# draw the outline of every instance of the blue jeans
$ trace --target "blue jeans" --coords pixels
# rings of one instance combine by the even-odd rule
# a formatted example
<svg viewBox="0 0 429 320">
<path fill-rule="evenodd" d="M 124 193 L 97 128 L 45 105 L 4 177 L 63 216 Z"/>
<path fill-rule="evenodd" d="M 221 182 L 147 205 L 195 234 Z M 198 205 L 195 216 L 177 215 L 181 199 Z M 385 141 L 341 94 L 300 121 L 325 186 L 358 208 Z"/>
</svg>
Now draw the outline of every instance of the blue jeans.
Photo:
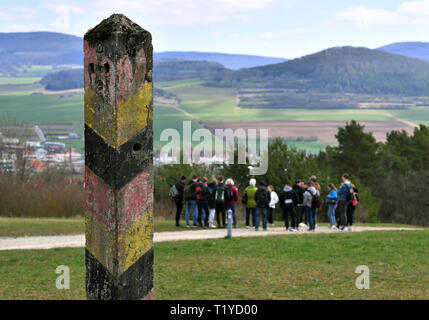
<svg viewBox="0 0 429 320">
<path fill-rule="evenodd" d="M 268 208 L 261 208 L 257 207 L 256 210 L 255 226 L 255 230 L 258 230 L 260 221 L 261 210 L 262 212 L 263 227 L 264 231 L 267 227 L 267 224 Z"/>
<path fill-rule="evenodd" d="M 208 226 L 209 210 L 207 202 L 198 202 L 198 222 L 202 227 L 203 223 L 203 221 L 205 226 Z"/>
<path fill-rule="evenodd" d="M 336 224 L 335 211 L 338 205 L 337 203 L 333 204 L 329 204 L 328 209 L 328 217 L 330 221 L 331 226 L 335 226 Z"/>
<path fill-rule="evenodd" d="M 255 210 L 256 212 L 256 208 L 246 208 L 246 226 L 250 226 L 250 214 L 252 214 L 252 226 L 255 226 L 255 221 L 256 215 Z"/>
<path fill-rule="evenodd" d="M 196 225 L 198 221 L 198 208 L 197 201 L 195 200 L 187 200 L 186 203 L 186 212 L 185 216 L 186 224 L 189 225 L 189 218 L 191 207 L 192 209 L 192 216 L 194 225 Z"/>
<path fill-rule="evenodd" d="M 316 221 L 316 217 L 317 209 L 310 207 L 306 206 L 306 210 L 308 218 L 309 226 L 309 230 L 315 230 Z"/>
<path fill-rule="evenodd" d="M 232 211 L 233 225 L 236 226 L 237 222 L 235 206 L 235 204 L 226 204 L 226 211 L 227 213 L 229 209 Z"/>
</svg>

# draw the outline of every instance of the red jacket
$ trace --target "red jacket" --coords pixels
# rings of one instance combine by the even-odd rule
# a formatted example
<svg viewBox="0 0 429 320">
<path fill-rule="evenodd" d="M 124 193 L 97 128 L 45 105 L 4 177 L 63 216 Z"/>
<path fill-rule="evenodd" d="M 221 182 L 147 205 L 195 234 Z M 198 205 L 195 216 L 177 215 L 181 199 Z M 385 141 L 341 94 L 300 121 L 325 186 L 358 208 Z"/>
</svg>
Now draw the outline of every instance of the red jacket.
<svg viewBox="0 0 429 320">
<path fill-rule="evenodd" d="M 232 188 L 233 199 L 230 201 L 226 202 L 227 205 L 231 205 L 236 203 L 238 199 L 238 190 L 235 186 L 229 185 L 227 185 L 228 188 Z"/>
</svg>

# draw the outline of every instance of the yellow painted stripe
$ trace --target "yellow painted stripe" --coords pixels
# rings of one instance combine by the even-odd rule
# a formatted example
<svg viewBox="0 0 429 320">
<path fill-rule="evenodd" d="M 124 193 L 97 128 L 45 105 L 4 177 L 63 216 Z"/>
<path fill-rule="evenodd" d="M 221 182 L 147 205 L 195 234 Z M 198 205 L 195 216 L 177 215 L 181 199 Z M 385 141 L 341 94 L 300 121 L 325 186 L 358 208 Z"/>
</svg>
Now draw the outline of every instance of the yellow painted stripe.
<svg viewBox="0 0 429 320">
<path fill-rule="evenodd" d="M 85 86 L 85 97 L 84 101 L 85 109 L 84 113 L 85 123 L 109 144 L 112 148 L 118 148 L 134 136 L 148 124 L 153 119 L 153 111 L 151 107 L 152 95 L 152 83 L 148 83 L 142 89 L 116 108 L 108 103 L 104 104 L 103 98 L 90 88 Z"/>
<path fill-rule="evenodd" d="M 153 247 L 153 229 L 152 209 L 137 220 L 119 235 L 118 244 L 119 275 L 121 274 L 134 264 L 138 259 Z"/>
<path fill-rule="evenodd" d="M 137 261 L 141 257 L 153 247 L 153 230 L 152 209 L 144 214 L 126 229 L 119 234 L 117 238 L 114 231 L 109 231 L 105 226 L 101 224 L 89 213 L 85 213 L 86 231 L 86 247 L 99 262 L 116 277 L 118 277 Z M 115 272 L 115 263 L 117 267 Z"/>
<path fill-rule="evenodd" d="M 120 146 L 126 142 L 147 125 L 153 116 L 153 112 L 150 106 L 152 99 L 152 83 L 148 83 L 137 93 L 131 97 L 125 102 L 118 107 L 117 120 L 118 146 Z"/>
</svg>

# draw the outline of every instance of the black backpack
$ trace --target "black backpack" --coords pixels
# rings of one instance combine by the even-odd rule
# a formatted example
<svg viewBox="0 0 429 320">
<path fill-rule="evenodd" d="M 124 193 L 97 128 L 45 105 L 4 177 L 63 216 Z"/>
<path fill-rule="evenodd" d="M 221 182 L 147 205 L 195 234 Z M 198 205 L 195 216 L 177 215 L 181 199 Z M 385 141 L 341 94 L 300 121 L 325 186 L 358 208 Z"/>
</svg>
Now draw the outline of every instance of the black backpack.
<svg viewBox="0 0 429 320">
<path fill-rule="evenodd" d="M 321 201 L 320 196 L 317 192 L 314 194 L 312 194 L 312 208 L 318 209 L 320 208 L 322 204 Z"/>
<path fill-rule="evenodd" d="M 294 208 L 293 196 L 292 193 L 294 191 L 287 191 L 289 192 L 285 192 L 284 197 L 285 202 L 284 205 L 285 208 L 290 209 Z"/>
<path fill-rule="evenodd" d="M 219 184 L 216 186 L 215 197 L 216 203 L 221 204 L 221 203 L 223 204 L 224 203 L 225 195 L 225 185 L 221 184 Z"/>
<path fill-rule="evenodd" d="M 233 200 L 233 196 L 232 187 L 231 188 L 227 187 L 225 189 L 225 196 L 224 198 L 225 202 L 228 202 Z"/>
<path fill-rule="evenodd" d="M 268 207 L 271 199 L 270 198 L 270 194 L 268 190 L 264 188 L 260 188 L 257 192 L 258 199 L 257 200 L 257 206 L 263 208 Z"/>
</svg>

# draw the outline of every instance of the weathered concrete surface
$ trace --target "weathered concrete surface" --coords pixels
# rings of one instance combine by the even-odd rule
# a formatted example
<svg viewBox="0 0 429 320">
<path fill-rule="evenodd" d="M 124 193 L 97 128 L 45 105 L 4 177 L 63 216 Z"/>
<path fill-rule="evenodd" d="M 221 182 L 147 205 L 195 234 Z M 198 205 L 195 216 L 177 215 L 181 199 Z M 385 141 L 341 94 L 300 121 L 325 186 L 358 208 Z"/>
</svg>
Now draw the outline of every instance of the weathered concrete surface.
<svg viewBox="0 0 429 320">
<path fill-rule="evenodd" d="M 152 156 L 153 144 L 153 105 L 152 92 L 153 52 L 150 33 L 145 30 L 122 15 L 114 14 L 86 33 L 84 40 L 85 140 L 85 156 L 86 166 L 85 175 L 86 267 L 86 289 L 88 299 L 136 299 L 153 298 L 153 172 Z"/>
</svg>

